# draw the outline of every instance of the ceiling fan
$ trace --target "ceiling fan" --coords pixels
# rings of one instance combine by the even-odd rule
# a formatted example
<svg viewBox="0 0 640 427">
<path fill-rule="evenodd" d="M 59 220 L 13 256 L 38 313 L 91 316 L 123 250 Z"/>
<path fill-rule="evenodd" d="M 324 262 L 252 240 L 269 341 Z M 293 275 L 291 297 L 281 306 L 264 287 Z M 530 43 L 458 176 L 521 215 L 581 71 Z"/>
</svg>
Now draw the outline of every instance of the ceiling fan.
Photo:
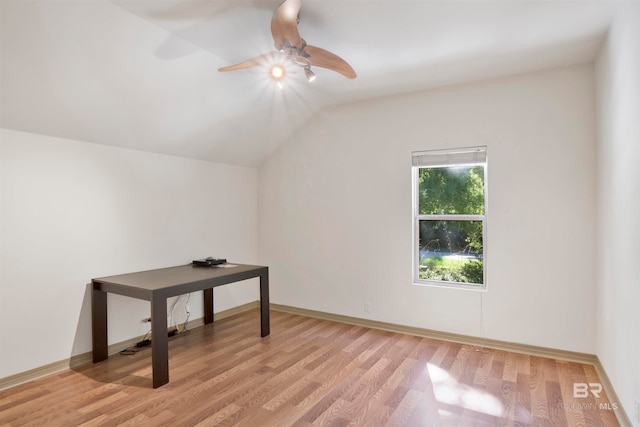
<svg viewBox="0 0 640 427">
<path fill-rule="evenodd" d="M 316 76 L 311 69 L 311 66 L 326 68 L 337 72 L 350 79 L 355 79 L 356 73 L 348 63 L 338 56 L 324 49 L 307 44 L 305 40 L 301 38 L 297 28 L 301 6 L 301 0 L 285 0 L 274 12 L 271 22 L 271 30 L 276 50 L 230 66 L 219 68 L 221 72 L 238 70 L 258 66 L 269 67 L 271 76 L 275 81 L 283 78 L 285 74 L 284 64 L 290 63 L 303 68 L 307 79 L 312 82 Z"/>
</svg>

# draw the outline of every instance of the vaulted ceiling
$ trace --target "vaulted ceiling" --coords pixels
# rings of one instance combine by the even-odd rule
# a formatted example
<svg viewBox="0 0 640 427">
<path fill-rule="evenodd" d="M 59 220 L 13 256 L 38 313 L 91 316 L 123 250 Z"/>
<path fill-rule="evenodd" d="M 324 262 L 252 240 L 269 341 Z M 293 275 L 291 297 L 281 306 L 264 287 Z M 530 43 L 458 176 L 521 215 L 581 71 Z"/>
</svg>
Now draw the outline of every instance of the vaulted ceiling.
<svg viewBox="0 0 640 427">
<path fill-rule="evenodd" d="M 0 0 L 0 127 L 84 141 L 228 163 L 254 166 L 322 109 L 337 105 L 442 86 L 592 61 L 606 33 L 616 1 L 422 0 L 303 0 L 298 30 L 308 43 L 333 51 L 349 62 L 359 75 L 354 81 L 326 69 L 314 69 L 318 78 L 309 84 L 302 73 L 288 75 L 281 88 L 268 78 L 266 70 L 258 69 L 221 73 L 216 69 L 274 50 L 269 23 L 280 0 Z"/>
</svg>

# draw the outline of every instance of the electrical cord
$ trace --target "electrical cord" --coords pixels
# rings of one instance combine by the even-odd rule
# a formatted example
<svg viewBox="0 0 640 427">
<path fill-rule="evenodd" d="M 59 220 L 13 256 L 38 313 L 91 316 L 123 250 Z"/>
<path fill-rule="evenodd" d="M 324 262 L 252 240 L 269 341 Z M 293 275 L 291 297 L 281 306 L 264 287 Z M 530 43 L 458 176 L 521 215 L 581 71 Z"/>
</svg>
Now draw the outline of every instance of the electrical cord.
<svg viewBox="0 0 640 427">
<path fill-rule="evenodd" d="M 184 321 L 182 330 L 178 333 L 183 333 L 188 332 L 188 322 L 190 315 L 190 307 L 189 303 L 191 294 L 192 293 L 187 294 L 187 299 L 185 303 L 185 321 Z"/>
<path fill-rule="evenodd" d="M 185 305 L 185 320 L 182 326 L 182 330 L 180 330 L 179 326 L 175 324 L 175 328 L 169 331 L 169 337 L 177 335 L 191 333 L 188 329 L 188 323 L 190 316 L 190 305 L 189 305 L 191 293 L 188 293 Z M 151 345 L 151 329 L 142 337 L 144 338 L 133 346 L 129 347 L 119 352 L 122 355 L 134 355 L 142 348 Z M 168 325 L 174 326 L 173 322 L 174 320 L 173 313 L 178 302 L 184 295 L 177 297 L 168 311 L 168 319 L 169 317 Z"/>
<path fill-rule="evenodd" d="M 187 323 L 190 316 L 190 308 L 189 304 L 191 293 L 186 294 L 185 308 L 185 320 L 182 326 L 182 331 L 180 331 L 179 324 L 177 324 L 174 314 L 176 307 L 180 301 L 184 299 L 185 295 L 181 295 L 174 300 L 173 303 L 168 311 L 168 324 L 170 328 L 174 327 L 177 333 L 181 333 L 187 330 Z"/>
<path fill-rule="evenodd" d="M 150 345 L 151 342 L 150 338 L 151 334 L 151 330 L 149 330 L 143 337 L 143 339 L 134 346 L 129 347 L 119 352 L 119 354 L 124 355 L 131 355 L 135 354 L 143 347 Z"/>
<path fill-rule="evenodd" d="M 486 345 L 486 339 L 484 319 L 484 310 L 483 297 L 483 293 L 481 290 L 480 295 L 480 325 L 481 339 L 484 344 L 481 348 L 477 347 L 475 351 L 480 351 L 480 349 L 483 353 L 487 353 L 489 351 Z"/>
</svg>

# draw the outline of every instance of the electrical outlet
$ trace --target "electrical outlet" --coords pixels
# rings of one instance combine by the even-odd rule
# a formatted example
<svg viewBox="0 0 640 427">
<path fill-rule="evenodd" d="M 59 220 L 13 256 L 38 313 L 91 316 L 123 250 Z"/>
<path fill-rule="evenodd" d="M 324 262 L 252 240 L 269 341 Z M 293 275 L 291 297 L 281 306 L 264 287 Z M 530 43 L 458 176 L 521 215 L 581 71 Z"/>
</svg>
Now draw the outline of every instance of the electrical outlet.
<svg viewBox="0 0 640 427">
<path fill-rule="evenodd" d="M 366 313 L 370 313 L 371 311 L 371 305 L 369 301 L 367 299 L 364 303 L 364 310 Z"/>
</svg>

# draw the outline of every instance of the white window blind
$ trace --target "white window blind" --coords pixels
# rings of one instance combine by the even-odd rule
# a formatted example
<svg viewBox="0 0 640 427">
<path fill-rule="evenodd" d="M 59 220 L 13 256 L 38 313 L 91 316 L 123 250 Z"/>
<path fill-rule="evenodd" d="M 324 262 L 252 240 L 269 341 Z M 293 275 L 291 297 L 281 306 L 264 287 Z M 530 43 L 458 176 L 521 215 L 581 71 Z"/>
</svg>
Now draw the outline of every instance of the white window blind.
<svg viewBox="0 0 640 427">
<path fill-rule="evenodd" d="M 433 167 L 457 165 L 466 165 L 481 164 L 486 162 L 486 146 L 474 147 L 451 150 L 441 150 L 412 152 L 412 165 L 415 167 Z"/>
</svg>

